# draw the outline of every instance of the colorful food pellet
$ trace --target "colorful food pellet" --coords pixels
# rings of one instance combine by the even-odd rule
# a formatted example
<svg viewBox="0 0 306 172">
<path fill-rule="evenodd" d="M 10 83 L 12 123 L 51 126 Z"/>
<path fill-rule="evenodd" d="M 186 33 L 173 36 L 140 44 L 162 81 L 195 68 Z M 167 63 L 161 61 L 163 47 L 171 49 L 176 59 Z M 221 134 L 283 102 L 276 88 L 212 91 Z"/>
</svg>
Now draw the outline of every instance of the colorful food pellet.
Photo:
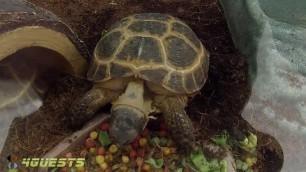
<svg viewBox="0 0 306 172">
<path fill-rule="evenodd" d="M 129 163 L 129 157 L 124 155 L 122 157 L 122 162 L 125 164 Z"/>
<path fill-rule="evenodd" d="M 97 155 L 96 158 L 97 165 L 98 164 L 102 165 L 100 164 L 104 163 L 105 160 L 103 156 L 102 155 Z"/>
<path fill-rule="evenodd" d="M 110 169 L 109 167 L 105 169 L 104 172 L 112 172 L 111 167 Z"/>
<path fill-rule="evenodd" d="M 167 141 L 169 141 L 165 138 L 163 137 L 161 138 L 160 139 L 160 146 L 165 147 L 163 146 L 167 146 Z"/>
<path fill-rule="evenodd" d="M 81 158 L 84 158 L 88 156 L 89 152 L 86 150 L 81 150 L 80 155 Z"/>
<path fill-rule="evenodd" d="M 168 156 L 171 152 L 169 148 L 167 147 L 163 147 L 162 150 L 164 156 Z"/>
<path fill-rule="evenodd" d="M 177 154 L 176 148 L 168 134 L 165 123 L 160 124 L 161 131 L 149 131 L 148 129 L 144 129 L 133 141 L 132 143 L 122 148 L 122 149 L 116 146 L 109 136 L 109 123 L 105 123 L 100 126 L 100 128 L 91 132 L 85 142 L 85 148 L 80 148 L 79 152 L 79 157 L 86 158 L 85 168 L 76 168 L 75 170 L 78 172 L 93 171 L 100 172 L 104 172 L 119 171 L 126 172 L 135 169 L 145 172 L 153 171 L 158 172 L 163 172 L 168 171 L 166 167 L 174 164 L 169 164 L 168 159 L 174 158 L 170 156 Z M 156 163 L 159 164 L 161 163 L 157 160 L 162 157 L 163 164 L 164 164 L 162 168 L 158 167 L 158 168 L 153 164 L 147 162 L 149 156 L 156 158 Z M 66 154 L 66 157 L 71 157 L 73 156 L 71 152 Z M 109 137 L 106 144 L 105 136 Z"/>
<path fill-rule="evenodd" d="M 147 143 L 147 139 L 145 138 L 141 138 L 139 141 L 139 143 L 140 147 L 144 147 Z"/>
<path fill-rule="evenodd" d="M 91 137 L 94 141 L 98 136 L 98 132 L 94 131 L 93 130 L 90 134 L 90 139 Z"/>
<path fill-rule="evenodd" d="M 248 158 L 245 159 L 245 160 L 249 167 L 252 167 L 254 163 L 253 163 L 252 159 L 248 157 Z"/>
<path fill-rule="evenodd" d="M 151 142 L 152 145 L 159 145 L 160 143 L 160 139 L 157 137 L 153 137 L 150 142 Z"/>
<path fill-rule="evenodd" d="M 113 153 L 108 150 L 108 152 L 107 150 L 105 154 L 108 155 L 112 155 Z"/>
<path fill-rule="evenodd" d="M 107 163 L 105 162 L 104 162 L 100 164 L 100 167 L 101 169 L 106 171 L 107 167 Z"/>
<path fill-rule="evenodd" d="M 76 167 L 76 171 L 79 172 L 85 172 L 85 168 L 83 167 Z"/>
<path fill-rule="evenodd" d="M 110 127 L 110 124 L 108 123 L 103 123 L 101 126 L 101 130 L 104 131 L 108 131 Z"/>
<path fill-rule="evenodd" d="M 114 158 L 113 159 L 113 155 L 108 154 L 106 155 L 105 156 L 105 161 L 108 162 L 112 162 Z"/>
<path fill-rule="evenodd" d="M 132 143 L 133 148 L 136 149 L 139 147 L 139 141 L 135 139 Z"/>
<path fill-rule="evenodd" d="M 89 154 L 92 155 L 96 155 L 97 151 L 97 149 L 95 148 L 90 148 L 89 150 Z"/>
<path fill-rule="evenodd" d="M 99 147 L 98 150 L 98 154 L 101 155 L 105 155 L 106 151 L 104 147 Z"/>
<path fill-rule="evenodd" d="M 142 166 L 142 170 L 145 171 L 150 171 L 151 168 L 149 164 L 145 164 Z"/>
<path fill-rule="evenodd" d="M 138 149 L 137 152 L 138 156 L 144 156 L 145 154 L 145 150 L 142 148 Z"/>
<path fill-rule="evenodd" d="M 85 143 L 87 148 L 91 148 L 95 146 L 95 143 L 93 139 L 92 138 L 88 138 Z"/>
<path fill-rule="evenodd" d="M 113 145 L 110 146 L 109 151 L 114 154 L 115 153 L 118 151 L 118 147 L 117 146 L 113 144 Z"/>
<path fill-rule="evenodd" d="M 130 150 L 129 157 L 133 159 L 134 157 L 135 159 L 137 155 L 136 151 L 132 150 L 131 152 Z"/>
<path fill-rule="evenodd" d="M 69 153 L 66 153 L 65 157 L 68 158 L 72 158 L 73 156 L 71 152 L 67 152 Z"/>
<path fill-rule="evenodd" d="M 139 158 L 136 159 L 136 163 L 138 167 L 141 167 L 143 164 L 143 159 L 139 157 Z"/>
<path fill-rule="evenodd" d="M 120 171 L 124 172 L 128 170 L 128 167 L 126 165 L 122 165 L 119 169 Z"/>
<path fill-rule="evenodd" d="M 159 131 L 152 133 L 147 129 L 143 130 L 140 135 L 137 136 L 132 143 L 124 147 L 122 151 L 117 151 L 120 149 L 110 141 L 108 145 L 104 145 L 101 141 L 100 133 L 103 132 L 108 134 L 109 127 L 109 123 L 105 123 L 101 125 L 101 130 L 91 131 L 86 141 L 85 145 L 87 149 L 81 149 L 79 156 L 82 157 L 89 158 L 91 166 L 96 167 L 95 171 L 99 172 L 103 172 L 120 171 L 125 172 L 136 167 L 140 170 L 145 172 L 159 169 L 151 169 L 154 167 L 149 164 L 144 162 L 146 159 L 146 153 L 150 152 L 151 148 L 149 147 L 158 145 L 162 147 L 162 150 L 154 152 L 154 156 L 160 157 L 164 155 L 165 157 L 176 153 L 176 149 L 177 148 L 173 147 L 173 143 L 171 139 L 167 138 L 168 135 L 164 125 L 161 131 Z M 76 171 L 84 172 L 88 169 L 76 169 Z M 67 153 L 66 156 L 71 157 L 73 153 Z M 152 138 L 150 137 L 156 135 L 161 136 L 160 138 L 156 136 Z M 160 168 L 160 171 L 164 171 L 164 168 Z M 116 160 L 121 157 L 121 161 Z M 157 147 L 156 150 L 160 150 Z"/>
</svg>

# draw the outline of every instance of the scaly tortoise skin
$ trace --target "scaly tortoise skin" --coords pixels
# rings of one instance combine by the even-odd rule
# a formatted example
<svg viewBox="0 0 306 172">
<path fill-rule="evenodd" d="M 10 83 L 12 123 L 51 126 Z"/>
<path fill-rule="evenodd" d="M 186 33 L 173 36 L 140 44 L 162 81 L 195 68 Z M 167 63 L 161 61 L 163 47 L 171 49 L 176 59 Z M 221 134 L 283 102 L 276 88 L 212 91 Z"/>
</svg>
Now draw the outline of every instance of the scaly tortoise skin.
<svg viewBox="0 0 306 172">
<path fill-rule="evenodd" d="M 169 129 L 175 142 L 185 149 L 190 150 L 190 146 L 194 145 L 195 140 L 193 124 L 186 113 L 184 109 L 187 105 L 187 101 L 189 97 L 193 97 L 203 86 L 207 78 L 209 59 L 209 54 L 195 34 L 185 23 L 178 19 L 168 15 L 156 13 L 145 13 L 130 16 L 120 20 L 111 27 L 101 39 L 98 43 L 94 51 L 93 58 L 87 75 L 88 79 L 95 83 L 93 89 L 71 105 L 69 120 L 72 126 L 79 126 L 90 117 L 102 106 L 108 103 L 112 103 L 110 133 L 114 138 L 118 145 L 123 145 L 132 141 L 137 135 L 146 126 L 149 114 L 162 112 L 164 116 Z"/>
</svg>

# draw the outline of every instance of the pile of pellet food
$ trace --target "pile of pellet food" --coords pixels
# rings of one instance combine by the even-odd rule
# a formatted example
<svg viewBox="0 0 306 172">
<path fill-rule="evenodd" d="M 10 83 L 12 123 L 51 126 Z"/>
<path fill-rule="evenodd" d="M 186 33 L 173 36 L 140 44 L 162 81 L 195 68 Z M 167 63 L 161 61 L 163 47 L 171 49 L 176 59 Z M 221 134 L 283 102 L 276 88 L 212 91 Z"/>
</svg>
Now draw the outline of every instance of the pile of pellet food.
<svg viewBox="0 0 306 172">
<path fill-rule="evenodd" d="M 105 171 L 103 172 L 120 171 L 124 172 L 131 171 L 155 171 L 157 172 L 172 171 L 172 169 L 181 169 L 186 172 L 191 170 L 190 169 L 181 167 L 180 156 L 177 152 L 177 149 L 168 133 L 167 128 L 165 123 L 161 123 L 159 127 L 160 131 L 151 131 L 145 128 L 136 139 L 130 144 L 119 149 L 112 141 L 109 135 L 110 124 L 108 122 L 104 122 L 100 127 L 90 133 L 85 142 L 77 150 L 65 154 L 66 158 L 77 157 L 85 158 L 85 166 L 72 169 L 68 167 L 64 167 L 60 169 L 61 172 L 72 171 L 80 172 L 91 171 Z"/>
<path fill-rule="evenodd" d="M 172 171 L 177 172 L 189 172 L 193 171 L 206 172 L 226 172 L 228 168 L 235 162 L 237 171 L 254 172 L 254 165 L 257 160 L 256 152 L 257 142 L 257 136 L 250 132 L 242 140 L 238 141 L 230 137 L 228 133 L 224 131 L 217 135 L 212 136 L 211 140 L 216 144 L 207 144 L 206 147 L 211 147 L 211 158 L 209 158 L 208 154 L 204 155 L 204 149 L 199 149 L 188 155 L 179 154 L 176 147 L 168 133 L 165 122 L 160 123 L 156 130 L 145 128 L 132 143 L 123 147 L 119 148 L 113 142 L 109 134 L 110 123 L 106 121 L 93 131 L 90 132 L 86 140 L 77 148 L 74 151 L 66 153 L 65 158 L 85 158 L 85 163 L 83 167 L 71 167 L 68 161 L 66 166 L 55 170 L 62 172 L 110 172 L 114 171 L 125 172 L 168 172 Z M 229 154 L 224 152 L 223 150 L 235 150 L 233 162 L 229 162 L 226 160 Z M 221 146 L 214 150 L 215 145 Z M 241 153 L 238 149 L 243 150 L 244 154 Z M 227 149 L 219 149 L 221 147 L 226 148 Z"/>
</svg>

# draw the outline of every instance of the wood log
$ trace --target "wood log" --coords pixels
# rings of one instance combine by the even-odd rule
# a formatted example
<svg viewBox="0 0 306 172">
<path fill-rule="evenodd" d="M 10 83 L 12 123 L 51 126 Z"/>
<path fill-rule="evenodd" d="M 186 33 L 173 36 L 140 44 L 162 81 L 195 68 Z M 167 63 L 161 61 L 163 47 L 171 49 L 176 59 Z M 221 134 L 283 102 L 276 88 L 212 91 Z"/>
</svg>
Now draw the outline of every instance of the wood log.
<svg viewBox="0 0 306 172">
<path fill-rule="evenodd" d="M 87 62 L 90 56 L 88 51 L 85 45 L 71 29 L 54 14 L 48 11 L 23 0 L 0 0 L 0 61 L 11 55 L 19 50 L 30 47 L 42 47 L 56 52 L 63 56 L 69 64 L 69 69 L 64 69 L 68 72 L 79 75 L 84 75 L 87 69 Z"/>
<path fill-rule="evenodd" d="M 0 0 L 0 151 L 3 152 L 3 147 L 5 143 L 10 144 L 10 137 L 8 134 L 12 121 L 17 117 L 29 115 L 36 111 L 43 103 L 43 97 L 46 91 L 50 86 L 51 81 L 58 79 L 60 73 L 64 72 L 81 77 L 85 77 L 89 61 L 90 55 L 85 45 L 71 29 L 54 14 L 48 11 L 23 0 Z M 0 165 L 2 160 L 5 161 L 5 156 L 4 159 L 0 159 Z"/>
</svg>

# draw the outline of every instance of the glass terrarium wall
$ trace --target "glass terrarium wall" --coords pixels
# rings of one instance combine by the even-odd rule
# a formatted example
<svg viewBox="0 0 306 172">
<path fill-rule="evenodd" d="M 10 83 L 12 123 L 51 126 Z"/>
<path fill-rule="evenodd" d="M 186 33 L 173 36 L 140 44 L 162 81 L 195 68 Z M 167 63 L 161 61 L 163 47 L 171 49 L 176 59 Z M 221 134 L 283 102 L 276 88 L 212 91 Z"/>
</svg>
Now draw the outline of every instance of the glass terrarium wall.
<svg viewBox="0 0 306 172">
<path fill-rule="evenodd" d="M 234 43 L 241 52 L 247 55 L 250 66 L 249 73 L 252 84 L 252 91 L 250 99 L 241 115 L 257 129 L 271 135 L 277 139 L 281 145 L 284 153 L 284 162 L 282 171 L 305 171 L 306 152 L 305 148 L 306 144 L 306 41 L 306 2 L 285 0 L 278 1 L 274 0 L 258 0 L 254 1 L 248 0 L 241 0 L 237 1 L 229 0 L 220 0 L 222 5 L 227 19 Z"/>
<path fill-rule="evenodd" d="M 6 139 L 9 128 L 13 120 L 18 117 L 24 117 L 38 110 L 43 103 L 43 98 L 47 90 L 55 80 L 59 78 L 61 73 L 62 73 L 64 68 L 66 72 L 71 72 L 68 62 L 60 54 L 48 49 L 40 47 L 32 47 L 20 50 L 13 54 L 6 57 L 0 61 L 0 88 L 1 92 L 0 107 L 1 121 L 0 125 L 1 129 L 1 136 L 0 149 L 1 149 Z"/>
<path fill-rule="evenodd" d="M 70 73 L 82 77 L 85 72 L 87 64 L 85 57 L 89 56 L 86 48 L 74 33 L 53 14 L 47 11 L 20 0 L 13 1 L 7 0 L 0 1 L 0 41 L 1 45 L 0 50 L 0 135 L 1 133 L 0 146 L 1 154 L 7 150 L 3 148 L 4 144 L 10 145 L 10 139 L 16 139 L 16 137 L 10 138 L 7 134 L 12 133 L 14 129 L 12 121 L 24 121 L 20 124 L 26 124 L 27 116 L 37 111 L 43 105 L 43 101 L 47 89 L 51 87 L 53 82 L 59 78 L 64 73 Z M 1 164 L 5 164 L 4 160 L 6 157 L 1 157 Z M 7 152 L 12 152 L 15 150 L 10 150 Z M 27 130 L 23 127 L 22 131 Z"/>
</svg>

